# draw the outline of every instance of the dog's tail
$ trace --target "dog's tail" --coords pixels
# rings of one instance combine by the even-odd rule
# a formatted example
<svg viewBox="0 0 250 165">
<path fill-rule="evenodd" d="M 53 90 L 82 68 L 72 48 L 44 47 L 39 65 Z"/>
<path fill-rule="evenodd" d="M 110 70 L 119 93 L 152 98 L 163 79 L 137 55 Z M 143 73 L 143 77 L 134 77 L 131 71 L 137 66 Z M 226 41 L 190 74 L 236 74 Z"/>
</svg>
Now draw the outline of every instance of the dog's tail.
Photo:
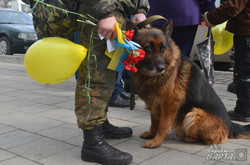
<svg viewBox="0 0 250 165">
<path fill-rule="evenodd" d="M 242 126 L 244 125 L 240 125 L 236 123 L 232 123 L 230 129 L 229 134 L 229 138 L 240 139 L 250 139 L 250 124 L 248 125 Z"/>
</svg>

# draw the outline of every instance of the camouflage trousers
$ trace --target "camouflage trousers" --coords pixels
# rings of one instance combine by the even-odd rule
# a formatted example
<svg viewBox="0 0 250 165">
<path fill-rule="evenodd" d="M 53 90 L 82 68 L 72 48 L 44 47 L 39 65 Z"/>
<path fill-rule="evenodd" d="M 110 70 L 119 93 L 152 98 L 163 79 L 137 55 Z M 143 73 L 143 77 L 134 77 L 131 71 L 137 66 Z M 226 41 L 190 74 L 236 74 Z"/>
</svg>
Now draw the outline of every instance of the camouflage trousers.
<svg viewBox="0 0 250 165">
<path fill-rule="evenodd" d="M 92 129 L 96 126 L 102 124 L 106 120 L 107 116 L 106 108 L 115 86 L 117 72 L 107 69 L 107 67 L 111 59 L 104 54 L 106 47 L 106 41 L 94 40 L 94 48 L 90 53 L 96 56 L 96 61 L 93 56 L 91 56 L 90 63 L 90 75 L 91 73 L 90 83 L 91 109 L 91 113 L 89 108 L 87 96 L 87 90 L 85 87 L 85 83 L 88 71 L 87 66 L 87 62 L 86 57 L 80 67 L 78 82 L 76 87 L 75 98 L 75 112 L 79 128 L 86 130 Z M 90 28 L 85 27 L 81 36 L 81 40 L 83 45 L 88 49 L 89 41 Z M 119 24 L 120 25 L 124 26 L 126 21 L 124 17 L 118 13 L 116 16 L 116 18 Z"/>
</svg>

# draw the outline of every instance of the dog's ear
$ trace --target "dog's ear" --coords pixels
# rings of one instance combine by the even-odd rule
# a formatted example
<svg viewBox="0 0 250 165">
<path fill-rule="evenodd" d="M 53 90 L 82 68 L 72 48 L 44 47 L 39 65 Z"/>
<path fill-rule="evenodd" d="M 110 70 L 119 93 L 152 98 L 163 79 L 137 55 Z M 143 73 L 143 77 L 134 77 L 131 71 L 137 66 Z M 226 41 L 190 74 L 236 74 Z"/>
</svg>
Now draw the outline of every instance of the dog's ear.
<svg viewBox="0 0 250 165">
<path fill-rule="evenodd" d="M 129 30 L 135 30 L 135 34 L 136 33 L 138 32 L 138 28 L 133 22 L 129 20 L 129 21 L 126 22 L 126 31 Z"/>
<path fill-rule="evenodd" d="M 166 33 L 165 34 L 168 36 L 166 37 L 170 37 L 172 33 L 173 29 L 173 21 L 171 20 L 170 20 L 166 21 L 166 22 L 161 28 L 162 31 Z"/>
</svg>

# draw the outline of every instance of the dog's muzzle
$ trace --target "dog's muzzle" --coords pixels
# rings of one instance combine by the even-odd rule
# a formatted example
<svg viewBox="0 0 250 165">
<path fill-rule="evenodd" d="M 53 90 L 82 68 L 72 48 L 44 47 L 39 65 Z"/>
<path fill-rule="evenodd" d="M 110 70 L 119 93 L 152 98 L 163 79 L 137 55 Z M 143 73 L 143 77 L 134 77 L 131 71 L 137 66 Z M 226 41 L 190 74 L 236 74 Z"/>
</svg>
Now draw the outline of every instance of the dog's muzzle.
<svg viewBox="0 0 250 165">
<path fill-rule="evenodd" d="M 166 65 L 164 64 L 158 64 L 156 67 L 156 71 L 159 73 L 163 73 L 165 69 Z"/>
</svg>

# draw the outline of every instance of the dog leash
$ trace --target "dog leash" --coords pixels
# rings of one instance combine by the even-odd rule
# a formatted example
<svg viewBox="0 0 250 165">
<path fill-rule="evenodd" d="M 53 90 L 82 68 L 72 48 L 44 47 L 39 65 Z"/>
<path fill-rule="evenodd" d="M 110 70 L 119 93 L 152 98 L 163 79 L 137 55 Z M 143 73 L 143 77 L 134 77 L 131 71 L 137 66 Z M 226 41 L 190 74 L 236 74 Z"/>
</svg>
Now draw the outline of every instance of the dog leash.
<svg viewBox="0 0 250 165">
<path fill-rule="evenodd" d="M 164 19 L 162 20 L 168 21 L 166 18 L 160 15 L 153 15 L 149 17 L 143 21 L 135 23 L 135 25 L 139 28 L 146 27 L 152 23 L 153 22 L 157 20 Z"/>
<path fill-rule="evenodd" d="M 143 21 L 142 22 L 138 22 L 134 23 L 138 28 L 146 27 L 150 27 L 150 24 L 155 21 L 161 19 L 166 20 L 164 21 L 169 21 L 166 18 L 160 15 L 153 15 L 149 17 Z M 132 82 L 130 86 L 131 87 L 130 102 L 130 110 L 133 110 L 135 107 L 135 88 Z M 132 75 L 133 77 L 133 74 Z"/>
</svg>

